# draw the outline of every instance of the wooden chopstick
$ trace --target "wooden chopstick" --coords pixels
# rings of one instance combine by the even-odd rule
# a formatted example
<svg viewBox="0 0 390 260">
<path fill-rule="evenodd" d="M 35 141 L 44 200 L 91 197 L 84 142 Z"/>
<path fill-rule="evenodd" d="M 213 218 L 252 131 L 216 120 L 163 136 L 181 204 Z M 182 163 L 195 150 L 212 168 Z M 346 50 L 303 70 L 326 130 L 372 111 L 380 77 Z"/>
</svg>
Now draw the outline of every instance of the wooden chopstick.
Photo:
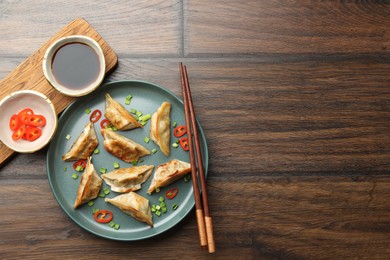
<svg viewBox="0 0 390 260">
<path fill-rule="evenodd" d="M 180 63 L 180 71 L 182 83 L 183 91 L 183 96 L 185 111 L 187 128 L 189 143 L 190 152 L 191 168 L 195 170 L 195 174 L 191 175 L 196 178 L 195 182 L 193 181 L 193 186 L 194 184 L 198 185 L 198 179 L 196 173 L 196 166 L 195 157 L 193 151 L 193 147 L 195 147 L 198 167 L 198 175 L 200 182 L 202 193 L 203 211 L 201 215 L 199 212 L 199 218 L 204 216 L 204 224 L 205 222 L 207 244 L 209 253 L 215 253 L 215 245 L 213 232 L 212 219 L 210 214 L 208 200 L 206 183 L 204 171 L 202 155 L 201 151 L 196 120 L 195 112 L 193 106 L 192 97 L 188 77 L 186 66 Z M 192 139 L 192 135 L 194 136 L 195 146 L 193 146 Z M 203 222 L 199 219 L 198 220 L 198 228 L 199 226 L 199 222 Z M 199 235 L 200 234 L 205 231 L 199 231 Z M 201 237 L 201 242 L 205 238 Z M 198 196 L 199 194 L 199 188 L 198 190 Z M 196 217 L 198 218 L 198 212 Z M 195 194 L 195 188 L 194 191 Z"/>
<path fill-rule="evenodd" d="M 204 219 L 203 215 L 203 211 L 200 198 L 199 186 L 198 183 L 196 169 L 196 163 L 194 159 L 194 155 L 192 139 L 192 133 L 191 124 L 186 92 L 185 81 L 183 73 L 182 63 L 180 67 L 181 80 L 183 92 L 183 96 L 185 116 L 187 128 L 188 141 L 190 157 L 191 169 L 191 176 L 194 193 L 194 197 L 196 210 L 196 214 L 197 220 L 200 243 L 202 249 L 207 249 L 207 238 Z"/>
</svg>

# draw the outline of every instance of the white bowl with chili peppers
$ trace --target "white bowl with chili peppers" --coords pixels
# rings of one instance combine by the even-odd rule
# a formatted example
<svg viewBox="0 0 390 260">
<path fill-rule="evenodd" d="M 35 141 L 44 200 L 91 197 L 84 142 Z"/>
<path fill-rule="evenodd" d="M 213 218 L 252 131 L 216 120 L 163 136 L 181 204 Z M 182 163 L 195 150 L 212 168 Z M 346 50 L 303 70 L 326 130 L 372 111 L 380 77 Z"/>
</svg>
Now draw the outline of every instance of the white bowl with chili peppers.
<svg viewBox="0 0 390 260">
<path fill-rule="evenodd" d="M 20 91 L 17 91 L 10 94 L 0 101 L 0 123 L 2 126 L 0 129 L 0 140 L 8 147 L 16 152 L 25 153 L 31 153 L 39 150 L 48 144 L 52 138 L 57 127 L 58 121 L 56 112 L 54 106 L 48 97 L 36 91 L 30 90 L 24 90 Z"/>
</svg>

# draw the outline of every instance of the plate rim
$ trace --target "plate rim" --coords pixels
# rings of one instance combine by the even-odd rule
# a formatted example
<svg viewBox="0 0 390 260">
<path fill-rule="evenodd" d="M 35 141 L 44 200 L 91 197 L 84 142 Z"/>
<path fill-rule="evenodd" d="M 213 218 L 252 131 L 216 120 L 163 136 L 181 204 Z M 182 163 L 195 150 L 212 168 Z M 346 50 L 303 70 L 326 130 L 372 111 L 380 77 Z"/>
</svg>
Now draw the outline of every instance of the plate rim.
<svg viewBox="0 0 390 260">
<path fill-rule="evenodd" d="M 178 224 L 184 220 L 193 209 L 195 205 L 195 200 L 189 198 L 188 210 L 182 214 L 177 216 L 177 220 L 175 224 L 170 225 L 159 231 L 155 233 L 138 237 L 115 237 L 104 234 L 96 231 L 87 227 L 74 218 L 72 214 L 64 207 L 60 201 L 59 196 L 56 192 L 53 186 L 52 180 L 49 168 L 49 162 L 50 152 L 53 148 L 52 142 L 50 142 L 47 150 L 46 159 L 46 172 L 48 179 L 49 185 L 53 195 L 56 201 L 60 207 L 73 222 L 83 229 L 99 237 L 112 240 L 121 241 L 136 241 L 143 240 L 157 236 L 163 233 L 168 231 L 173 228 Z M 131 83 L 129 84 L 139 83 L 146 84 L 159 89 L 159 90 L 167 93 L 177 100 L 180 104 L 184 105 L 183 100 L 178 96 L 170 90 L 158 84 L 149 81 L 141 80 L 118 80 L 104 83 L 97 89 L 88 95 L 77 98 L 73 101 L 62 111 L 60 116 L 58 119 L 58 123 L 59 125 L 62 119 L 67 113 L 67 111 L 80 102 L 84 99 L 86 99 L 90 96 L 96 95 L 111 85 L 122 84 Z M 199 121 L 196 117 L 197 126 L 198 130 L 205 139 L 201 141 L 205 144 L 204 148 L 206 153 L 202 154 L 204 167 L 205 167 L 204 171 L 206 179 L 208 175 L 209 159 L 208 145 L 206 136 L 202 127 Z M 193 186 L 191 184 L 191 192 L 187 195 L 193 197 Z"/>
</svg>

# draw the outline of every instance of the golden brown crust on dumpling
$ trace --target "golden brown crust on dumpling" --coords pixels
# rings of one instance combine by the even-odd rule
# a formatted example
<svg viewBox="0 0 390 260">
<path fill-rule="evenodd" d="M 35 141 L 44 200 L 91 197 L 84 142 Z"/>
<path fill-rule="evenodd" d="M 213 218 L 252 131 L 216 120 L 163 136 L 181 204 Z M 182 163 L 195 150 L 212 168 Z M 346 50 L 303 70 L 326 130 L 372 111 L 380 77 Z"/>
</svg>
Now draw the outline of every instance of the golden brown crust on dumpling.
<svg viewBox="0 0 390 260">
<path fill-rule="evenodd" d="M 134 192 L 133 192 L 123 194 L 111 199 L 106 197 L 105 201 L 110 203 L 116 206 L 125 213 L 130 215 L 139 221 L 144 222 L 153 227 L 152 215 L 148 200 L 142 196 Z"/>
<path fill-rule="evenodd" d="M 105 111 L 104 116 L 119 130 L 127 130 L 137 128 L 142 126 L 130 113 L 130 112 L 125 109 L 122 105 L 115 100 L 107 93 L 105 94 L 106 100 Z"/>
<path fill-rule="evenodd" d="M 191 166 L 189 163 L 185 162 L 175 159 L 174 159 L 170 161 L 161 165 L 157 166 L 150 186 L 148 190 L 148 193 L 152 193 L 155 189 L 160 187 L 164 187 L 170 184 L 179 179 L 191 171 Z"/>
<path fill-rule="evenodd" d="M 76 140 L 72 145 L 68 152 L 62 156 L 62 160 L 67 161 L 72 161 L 81 159 L 85 159 L 89 158 L 89 157 L 98 145 L 98 141 L 95 130 L 94 131 L 94 126 L 92 122 L 89 122 L 84 128 L 82 132 Z"/>
<path fill-rule="evenodd" d="M 74 204 L 74 208 L 76 208 L 85 203 L 91 200 L 96 198 L 99 194 L 102 183 L 102 180 L 96 172 L 93 165 L 90 160 L 92 159 L 88 158 L 88 161 L 85 169 L 81 177 L 79 186 L 75 202 Z"/>
<path fill-rule="evenodd" d="M 119 192 L 124 193 L 122 192 L 126 192 L 135 191 L 141 189 L 141 184 L 145 182 L 149 178 L 153 171 L 154 165 L 147 166 L 149 165 L 141 165 L 143 166 L 138 166 L 127 168 L 121 168 L 102 175 L 101 176 L 106 183 L 106 184 L 110 186 L 112 191 Z"/>
<path fill-rule="evenodd" d="M 160 148 L 163 153 L 168 157 L 170 153 L 170 116 L 171 104 L 168 102 L 163 102 L 156 112 L 152 115 L 151 119 L 150 128 L 150 137 Z"/>
<path fill-rule="evenodd" d="M 123 161 L 128 162 L 138 161 L 140 157 L 150 154 L 150 151 L 141 145 L 110 129 L 102 129 L 101 132 L 104 138 L 103 146 L 107 151 Z"/>
</svg>

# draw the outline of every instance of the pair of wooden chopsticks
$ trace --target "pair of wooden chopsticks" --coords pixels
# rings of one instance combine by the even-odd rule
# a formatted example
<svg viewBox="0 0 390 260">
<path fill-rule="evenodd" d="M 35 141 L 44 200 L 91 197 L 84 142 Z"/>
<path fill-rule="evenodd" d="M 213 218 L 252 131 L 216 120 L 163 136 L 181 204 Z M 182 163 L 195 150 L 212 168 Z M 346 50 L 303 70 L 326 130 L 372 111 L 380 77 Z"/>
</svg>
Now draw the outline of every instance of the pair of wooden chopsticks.
<svg viewBox="0 0 390 260">
<path fill-rule="evenodd" d="M 200 146 L 196 120 L 191 94 L 186 66 L 180 63 L 180 70 L 185 116 L 186 121 L 191 167 L 191 175 L 194 192 L 195 205 L 196 209 L 197 222 L 201 248 L 204 249 L 208 248 L 209 253 L 215 253 L 215 245 L 213 232 L 212 221 L 209 210 L 207 192 L 206 184 L 203 165 L 203 161 Z M 200 195 L 198 180 L 199 179 L 202 192 L 202 195 Z M 195 160 L 194 147 L 196 151 L 196 158 Z M 202 197 L 202 202 L 200 198 L 200 197 Z"/>
</svg>

